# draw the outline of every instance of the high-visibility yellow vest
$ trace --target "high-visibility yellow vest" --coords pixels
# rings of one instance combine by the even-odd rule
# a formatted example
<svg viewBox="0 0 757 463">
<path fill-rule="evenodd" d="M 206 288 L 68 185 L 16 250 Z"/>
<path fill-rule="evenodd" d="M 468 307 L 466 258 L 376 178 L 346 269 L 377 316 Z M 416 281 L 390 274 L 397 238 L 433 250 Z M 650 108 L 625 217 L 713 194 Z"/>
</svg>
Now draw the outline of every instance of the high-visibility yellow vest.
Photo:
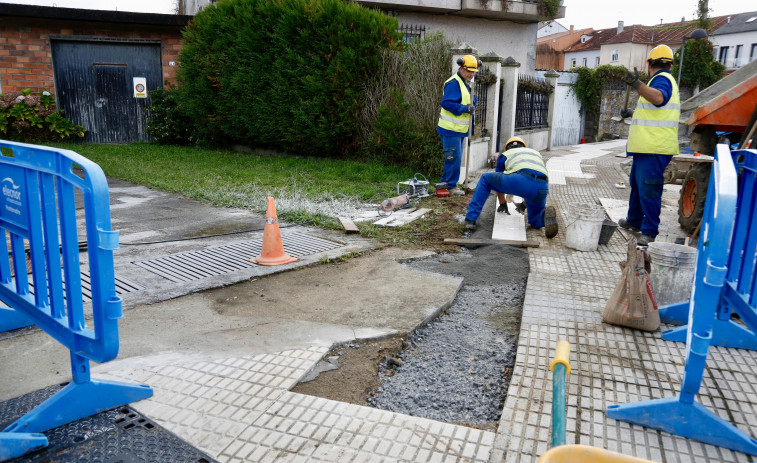
<svg viewBox="0 0 757 463">
<path fill-rule="evenodd" d="M 525 147 L 516 148 L 505 151 L 504 155 L 506 156 L 505 167 L 505 174 L 516 172 L 523 169 L 529 169 L 548 175 L 548 173 L 543 161 L 541 154 L 538 151 Z"/>
<path fill-rule="evenodd" d="M 471 117 L 470 113 L 465 112 L 460 115 L 456 115 L 442 107 L 440 113 L 438 124 L 439 127 L 456 132 L 467 134 L 469 131 Z M 471 102 L 471 98 L 470 93 L 462 78 L 457 73 L 446 81 L 445 80 L 445 85 L 455 79 L 459 85 L 462 97 L 461 104 L 468 106 Z"/>
<path fill-rule="evenodd" d="M 666 72 L 662 72 L 649 79 L 648 87 L 655 78 L 666 78 L 671 81 L 672 91 L 669 101 L 664 105 L 659 107 L 640 96 L 630 127 L 627 146 L 627 151 L 631 153 L 647 153 L 652 154 L 675 155 L 679 154 L 678 129 L 680 113 L 680 98 L 678 86 L 672 75 Z"/>
</svg>

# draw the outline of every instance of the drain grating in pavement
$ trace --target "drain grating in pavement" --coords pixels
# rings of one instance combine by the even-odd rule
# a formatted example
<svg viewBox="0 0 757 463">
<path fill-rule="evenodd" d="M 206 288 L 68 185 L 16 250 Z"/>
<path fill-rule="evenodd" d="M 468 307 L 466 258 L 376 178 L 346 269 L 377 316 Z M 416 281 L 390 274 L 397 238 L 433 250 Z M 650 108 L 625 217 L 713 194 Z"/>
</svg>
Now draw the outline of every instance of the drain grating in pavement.
<svg viewBox="0 0 757 463">
<path fill-rule="evenodd" d="M 44 432 L 49 442 L 47 447 L 13 461 L 40 462 L 47 463 L 81 461 L 92 462 L 138 462 L 143 461 L 172 462 L 176 461 L 187 462 L 208 463 L 216 461 L 205 453 L 182 440 L 128 406 L 121 406 Z M 0 429 L 3 429 L 61 389 L 65 385 L 56 385 L 27 394 L 23 396 L 0 403 Z"/>
<path fill-rule="evenodd" d="M 258 256 L 262 250 L 262 236 L 248 241 L 166 256 L 154 259 L 132 262 L 136 265 L 150 272 L 177 283 L 192 281 L 245 269 L 259 266 L 249 259 Z M 319 252 L 327 251 L 344 246 L 344 244 L 320 238 L 298 233 L 282 235 L 282 242 L 284 249 L 289 255 L 299 258 Z"/>
</svg>

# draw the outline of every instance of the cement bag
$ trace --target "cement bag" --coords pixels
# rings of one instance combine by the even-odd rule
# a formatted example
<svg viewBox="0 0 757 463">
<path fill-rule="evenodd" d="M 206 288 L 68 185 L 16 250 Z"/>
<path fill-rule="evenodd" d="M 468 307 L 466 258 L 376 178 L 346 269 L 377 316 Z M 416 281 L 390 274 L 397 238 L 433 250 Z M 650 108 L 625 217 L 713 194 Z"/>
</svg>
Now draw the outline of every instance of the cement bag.
<svg viewBox="0 0 757 463">
<path fill-rule="evenodd" d="M 602 316 L 602 322 L 647 331 L 656 331 L 660 325 L 660 318 L 657 305 L 647 271 L 645 267 L 644 252 L 636 249 L 636 238 L 631 238 L 628 243 L 628 257 L 620 280 L 607 303 Z"/>
</svg>

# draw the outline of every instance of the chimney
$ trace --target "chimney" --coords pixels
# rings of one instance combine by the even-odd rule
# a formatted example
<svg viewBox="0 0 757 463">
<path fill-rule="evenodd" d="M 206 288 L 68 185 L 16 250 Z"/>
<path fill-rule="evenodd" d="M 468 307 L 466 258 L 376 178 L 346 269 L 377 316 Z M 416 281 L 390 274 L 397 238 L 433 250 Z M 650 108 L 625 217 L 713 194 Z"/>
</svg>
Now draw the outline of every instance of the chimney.
<svg viewBox="0 0 757 463">
<path fill-rule="evenodd" d="M 618 21 L 617 34 L 619 34 L 623 32 L 624 26 L 624 22 L 622 21 Z"/>
<path fill-rule="evenodd" d="M 682 17 L 681 22 L 681 26 L 684 26 L 685 24 L 685 17 Z"/>
<path fill-rule="evenodd" d="M 731 16 L 728 16 L 727 19 L 727 23 L 730 23 L 731 20 Z"/>
<path fill-rule="evenodd" d="M 570 25 L 570 29 L 569 32 L 572 33 L 574 32 L 574 25 Z"/>
</svg>

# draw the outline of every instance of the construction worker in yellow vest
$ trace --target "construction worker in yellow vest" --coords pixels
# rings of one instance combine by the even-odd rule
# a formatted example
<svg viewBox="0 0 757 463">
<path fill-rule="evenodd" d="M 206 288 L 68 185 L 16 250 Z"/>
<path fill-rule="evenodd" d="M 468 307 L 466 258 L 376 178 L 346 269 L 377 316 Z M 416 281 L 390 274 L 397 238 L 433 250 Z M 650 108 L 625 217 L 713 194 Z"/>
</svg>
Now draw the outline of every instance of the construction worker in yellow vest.
<svg viewBox="0 0 757 463">
<path fill-rule="evenodd" d="M 437 190 L 448 190 L 450 195 L 464 195 L 465 193 L 457 186 L 460 174 L 464 138 L 468 136 L 476 103 L 476 97 L 471 95 L 470 83 L 481 64 L 473 55 L 466 55 L 456 61 L 459 66 L 458 72 L 445 82 L 437 131 L 441 138 L 444 155 L 444 166 L 440 182 L 437 186 Z"/>
<path fill-rule="evenodd" d="M 620 219 L 619 224 L 622 228 L 641 234 L 637 242 L 640 246 L 646 246 L 657 238 L 659 226 L 665 169 L 673 156 L 679 154 L 678 129 L 680 110 L 680 99 L 678 86 L 670 71 L 673 61 L 673 52 L 667 45 L 659 45 L 651 50 L 647 59 L 651 79 L 644 85 L 638 78 L 638 70 L 628 71 L 625 81 L 638 92 L 640 96 L 631 123 L 626 150 L 628 155 L 633 157 L 630 179 L 631 190 L 627 215 L 625 219 Z M 630 117 L 629 113 L 623 113 L 622 117 Z"/>
<path fill-rule="evenodd" d="M 470 230 L 475 230 L 477 226 L 476 222 L 492 190 L 497 192 L 500 202 L 500 207 L 497 211 L 509 214 L 506 204 L 505 194 L 519 196 L 524 200 L 528 224 L 533 228 L 539 229 L 544 228 L 546 237 L 550 239 L 558 234 L 558 225 L 555 206 L 546 206 L 549 191 L 548 172 L 541 155 L 538 151 L 527 147 L 525 141 L 518 137 L 511 137 L 505 144 L 505 151 L 498 156 L 495 171 L 483 174 L 478 182 L 472 198 L 469 204 L 465 218 L 465 226 Z M 522 212 L 521 204 L 515 207 Z"/>
</svg>

